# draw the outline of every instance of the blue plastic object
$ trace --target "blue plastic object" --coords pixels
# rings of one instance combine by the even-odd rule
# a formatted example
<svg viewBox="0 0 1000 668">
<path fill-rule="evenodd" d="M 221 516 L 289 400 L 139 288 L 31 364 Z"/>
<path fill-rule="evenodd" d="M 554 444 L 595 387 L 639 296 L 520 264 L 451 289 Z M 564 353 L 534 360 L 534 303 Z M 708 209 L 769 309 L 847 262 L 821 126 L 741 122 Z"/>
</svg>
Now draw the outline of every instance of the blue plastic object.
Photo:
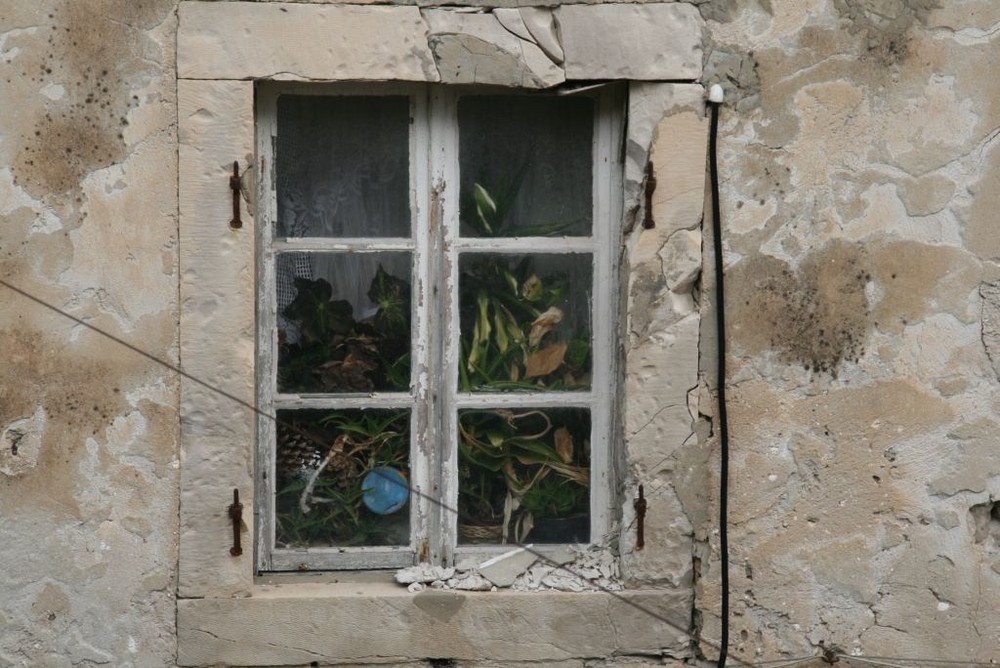
<svg viewBox="0 0 1000 668">
<path fill-rule="evenodd" d="M 380 515 L 388 515 L 400 510 L 406 503 L 409 496 L 409 488 L 407 480 L 403 473 L 391 467 L 378 467 L 369 472 L 362 482 L 363 502 L 366 507 L 373 512 Z"/>
</svg>

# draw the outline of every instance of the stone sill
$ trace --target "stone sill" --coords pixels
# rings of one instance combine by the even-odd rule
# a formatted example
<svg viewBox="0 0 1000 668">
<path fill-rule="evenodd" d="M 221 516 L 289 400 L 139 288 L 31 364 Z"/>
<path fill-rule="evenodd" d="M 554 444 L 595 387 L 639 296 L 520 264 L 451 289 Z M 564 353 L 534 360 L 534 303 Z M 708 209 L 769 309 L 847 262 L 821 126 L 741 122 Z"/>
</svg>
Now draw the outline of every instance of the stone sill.
<svg viewBox="0 0 1000 668">
<path fill-rule="evenodd" d="M 619 654 L 668 654 L 678 659 L 688 654 L 688 636 L 675 627 L 688 628 L 692 598 L 689 590 L 635 590 L 619 592 L 468 592 L 427 590 L 415 594 L 398 585 L 378 582 L 354 583 L 257 585 L 248 599 L 178 599 L 178 664 L 182 666 L 233 665 L 273 666 L 311 663 L 381 663 L 428 658 L 446 658 L 470 661 L 552 661 L 606 657 Z"/>
</svg>

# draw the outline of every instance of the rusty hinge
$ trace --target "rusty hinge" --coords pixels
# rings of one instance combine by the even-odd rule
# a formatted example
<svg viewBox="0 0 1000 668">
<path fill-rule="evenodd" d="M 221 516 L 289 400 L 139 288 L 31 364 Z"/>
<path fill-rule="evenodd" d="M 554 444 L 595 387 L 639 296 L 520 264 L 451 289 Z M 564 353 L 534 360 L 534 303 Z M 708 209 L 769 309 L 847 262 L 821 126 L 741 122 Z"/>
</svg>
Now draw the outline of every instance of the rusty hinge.
<svg viewBox="0 0 1000 668">
<path fill-rule="evenodd" d="M 241 189 L 242 185 L 238 161 L 234 161 L 233 166 L 233 173 L 229 180 L 230 188 L 232 191 L 232 204 L 233 216 L 229 223 L 231 229 L 240 229 L 242 225 L 240 209 L 240 205 Z"/>
<path fill-rule="evenodd" d="M 653 229 L 655 226 L 652 209 L 652 200 L 657 184 L 653 163 L 649 161 L 646 167 L 646 178 L 644 195 L 645 197 L 645 207 L 643 225 L 643 229 Z"/>
<path fill-rule="evenodd" d="M 238 489 L 233 489 L 233 503 L 228 508 L 228 515 L 232 523 L 233 529 L 233 545 L 230 549 L 230 556 L 238 556 L 242 555 L 241 539 L 242 519 L 243 504 L 240 502 Z"/>
<path fill-rule="evenodd" d="M 644 497 L 644 490 L 643 485 L 639 485 L 637 498 L 634 502 L 634 508 L 636 513 L 637 533 L 636 544 L 635 546 L 636 550 L 641 550 L 644 546 L 644 521 L 647 508 L 647 502 Z"/>
</svg>

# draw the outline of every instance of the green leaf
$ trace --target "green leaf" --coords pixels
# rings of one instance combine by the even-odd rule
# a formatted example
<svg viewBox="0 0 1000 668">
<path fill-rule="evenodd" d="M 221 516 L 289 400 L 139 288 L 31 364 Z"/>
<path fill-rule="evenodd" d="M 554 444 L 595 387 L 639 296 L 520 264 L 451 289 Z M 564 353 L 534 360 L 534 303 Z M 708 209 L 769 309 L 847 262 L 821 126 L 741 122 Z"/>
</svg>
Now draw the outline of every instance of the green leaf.
<svg viewBox="0 0 1000 668">
<path fill-rule="evenodd" d="M 375 317 L 376 324 L 379 329 L 392 331 L 407 330 L 410 316 L 410 294 L 409 283 L 387 273 L 380 263 L 367 293 L 367 297 L 379 307 Z"/>
<path fill-rule="evenodd" d="M 564 362 L 569 366 L 575 369 L 580 369 L 584 368 L 589 357 L 591 348 L 590 342 L 584 339 L 577 338 L 569 340 Z"/>
<path fill-rule="evenodd" d="M 501 313 L 499 309 L 494 309 L 494 336 L 498 349 L 501 354 L 506 354 L 509 347 L 509 341 L 507 333 L 507 329 L 501 317 Z"/>
<path fill-rule="evenodd" d="M 325 339 L 331 333 L 345 335 L 351 331 L 355 324 L 353 317 L 353 309 L 350 303 L 345 300 L 331 301 L 332 286 L 324 279 L 310 280 L 302 278 L 295 278 L 296 298 L 282 311 L 286 317 L 299 323 L 300 331 L 304 338 L 309 341 Z"/>
<path fill-rule="evenodd" d="M 493 226 L 490 221 L 495 220 L 497 212 L 497 204 L 483 186 L 476 182 L 473 187 L 473 195 L 476 207 L 477 216 L 487 233 L 492 234 L 493 230 Z"/>
</svg>

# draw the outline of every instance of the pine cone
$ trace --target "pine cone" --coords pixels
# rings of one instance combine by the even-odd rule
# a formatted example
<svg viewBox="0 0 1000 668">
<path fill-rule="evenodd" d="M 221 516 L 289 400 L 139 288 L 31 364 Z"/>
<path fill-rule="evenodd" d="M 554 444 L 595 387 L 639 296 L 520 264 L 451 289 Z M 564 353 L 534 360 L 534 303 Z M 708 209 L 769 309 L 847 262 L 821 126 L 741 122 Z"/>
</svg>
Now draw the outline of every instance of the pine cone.
<svg viewBox="0 0 1000 668">
<path fill-rule="evenodd" d="M 286 478 L 293 478 L 307 475 L 319 466 L 323 458 L 320 444 L 322 439 L 310 439 L 306 433 L 291 425 L 278 423 L 277 428 L 276 469 L 279 475 Z"/>
</svg>

